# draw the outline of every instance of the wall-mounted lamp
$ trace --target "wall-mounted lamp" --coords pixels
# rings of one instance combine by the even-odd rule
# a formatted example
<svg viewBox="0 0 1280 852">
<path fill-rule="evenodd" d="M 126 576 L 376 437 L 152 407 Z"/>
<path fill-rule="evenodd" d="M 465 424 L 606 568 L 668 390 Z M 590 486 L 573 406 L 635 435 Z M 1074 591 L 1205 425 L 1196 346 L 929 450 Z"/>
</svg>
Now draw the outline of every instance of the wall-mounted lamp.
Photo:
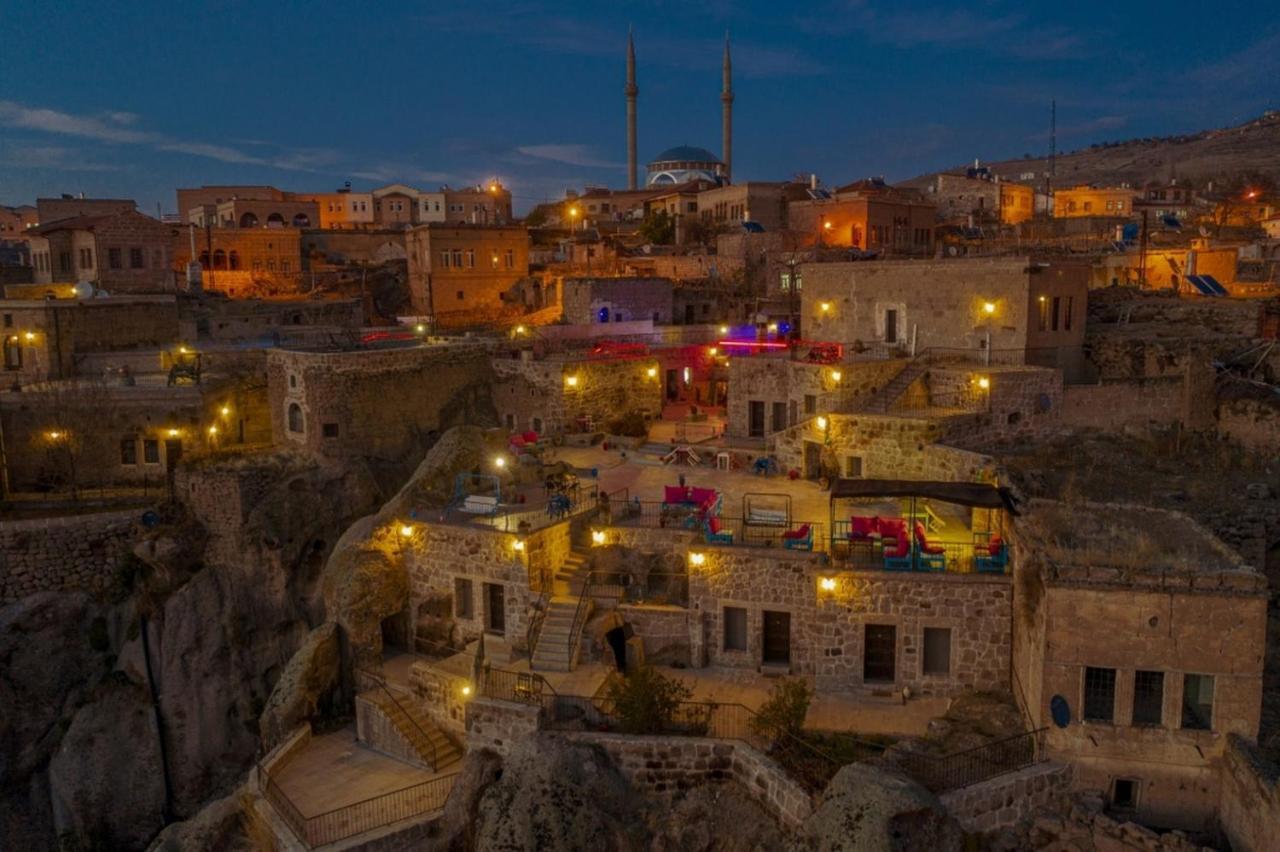
<svg viewBox="0 0 1280 852">
<path fill-rule="evenodd" d="M 649 367 L 646 371 L 646 375 L 650 378 L 656 378 L 658 371 L 656 367 Z"/>
<path fill-rule="evenodd" d="M 987 376 L 982 376 L 977 379 L 977 383 L 979 388 L 985 390 L 989 389 L 990 385 L 990 380 Z"/>
<path fill-rule="evenodd" d="M 688 555 L 689 564 L 692 566 L 701 566 L 705 564 L 706 558 L 705 553 L 699 552 L 690 552 Z"/>
<path fill-rule="evenodd" d="M 825 301 L 820 303 L 819 308 L 821 312 L 825 313 L 831 311 L 831 303 Z"/>
<path fill-rule="evenodd" d="M 840 370 L 832 369 L 829 374 L 832 382 L 837 383 L 841 381 L 842 377 L 842 373 Z"/>
<path fill-rule="evenodd" d="M 993 302 L 985 302 L 983 306 L 983 310 L 986 314 L 991 315 L 995 313 L 997 305 Z"/>
<path fill-rule="evenodd" d="M 579 380 L 578 376 L 574 375 L 570 375 L 565 378 L 565 382 L 568 387 L 577 387 Z"/>
<path fill-rule="evenodd" d="M 412 536 L 414 531 L 413 527 L 408 524 L 402 524 L 399 528 L 399 535 L 403 538 L 407 538 Z"/>
<path fill-rule="evenodd" d="M 819 581 L 820 588 L 826 592 L 834 592 L 837 587 L 837 580 L 833 577 L 822 577 Z"/>
<path fill-rule="evenodd" d="M 824 416 L 817 416 L 815 423 L 819 430 L 824 431 L 828 428 L 829 423 L 828 419 Z"/>
<path fill-rule="evenodd" d="M 593 530 L 591 534 L 592 538 L 592 544 L 595 546 L 600 546 L 606 544 L 606 533 L 602 530 Z"/>
</svg>

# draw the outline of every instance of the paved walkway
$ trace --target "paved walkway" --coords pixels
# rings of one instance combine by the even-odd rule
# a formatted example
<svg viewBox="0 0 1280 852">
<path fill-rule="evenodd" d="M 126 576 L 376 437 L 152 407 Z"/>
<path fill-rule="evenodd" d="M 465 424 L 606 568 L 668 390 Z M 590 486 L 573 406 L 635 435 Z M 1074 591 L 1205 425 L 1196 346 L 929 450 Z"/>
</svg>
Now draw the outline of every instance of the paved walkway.
<svg viewBox="0 0 1280 852">
<path fill-rule="evenodd" d="M 311 817 L 451 773 L 457 767 L 435 774 L 387 756 L 356 742 L 354 726 L 314 738 L 291 759 L 274 779 L 277 785 L 304 816 Z"/>
</svg>

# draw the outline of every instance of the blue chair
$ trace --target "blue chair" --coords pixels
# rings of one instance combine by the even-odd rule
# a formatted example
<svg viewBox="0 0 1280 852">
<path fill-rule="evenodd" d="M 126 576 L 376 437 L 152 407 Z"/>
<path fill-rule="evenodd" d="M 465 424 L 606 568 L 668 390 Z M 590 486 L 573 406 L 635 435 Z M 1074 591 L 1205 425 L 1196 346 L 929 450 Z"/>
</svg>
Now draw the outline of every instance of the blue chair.
<svg viewBox="0 0 1280 852">
<path fill-rule="evenodd" d="M 1008 564 L 1008 547 L 1002 544 L 996 554 L 987 556 L 975 555 L 975 569 L 979 573 L 1005 574 Z"/>
<path fill-rule="evenodd" d="M 733 544 L 733 534 L 731 531 L 720 529 L 718 517 L 707 520 L 704 524 L 706 542 L 710 544 Z"/>
<path fill-rule="evenodd" d="M 782 538 L 783 548 L 811 551 L 813 543 L 813 527 L 809 524 L 804 524 L 796 530 L 783 533 Z"/>
<path fill-rule="evenodd" d="M 902 539 L 898 540 L 892 550 L 886 549 L 884 553 L 884 564 L 885 570 L 896 571 L 910 571 L 912 567 L 912 549 L 909 540 L 904 535 Z"/>
<path fill-rule="evenodd" d="M 569 512 L 571 507 L 570 501 L 567 495 L 561 494 L 555 494 L 549 500 L 547 506 L 547 514 L 553 518 L 558 518 L 566 516 Z"/>
</svg>

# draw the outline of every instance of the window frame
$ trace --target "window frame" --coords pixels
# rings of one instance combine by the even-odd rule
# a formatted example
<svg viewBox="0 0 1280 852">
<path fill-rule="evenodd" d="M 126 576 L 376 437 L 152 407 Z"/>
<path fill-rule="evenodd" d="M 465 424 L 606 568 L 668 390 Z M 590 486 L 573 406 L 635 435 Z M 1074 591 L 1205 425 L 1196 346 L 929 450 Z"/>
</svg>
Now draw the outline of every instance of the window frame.
<svg viewBox="0 0 1280 852">
<path fill-rule="evenodd" d="M 1210 674 L 1194 673 L 1183 673 L 1183 687 L 1179 729 L 1187 730 L 1213 731 L 1214 713 L 1214 706 L 1216 702 L 1216 677 Z M 1209 684 L 1208 718 L 1202 724 L 1188 724 L 1189 712 L 1194 710 L 1188 703 L 1188 688 L 1193 678 L 1201 681 L 1207 679 Z"/>
<path fill-rule="evenodd" d="M 1085 666 L 1082 673 L 1081 690 L 1081 721 L 1099 724 L 1115 724 L 1116 691 L 1116 668 Z M 1109 696 L 1109 705 L 1105 716 L 1097 712 L 1099 706 L 1094 702 L 1100 702 L 1104 696 Z"/>
<path fill-rule="evenodd" d="M 744 653 L 749 652 L 749 613 L 746 607 L 724 605 L 722 609 L 722 650 L 727 652 Z M 734 628 L 731 635 L 730 612 L 733 612 Z M 740 630 L 739 632 L 737 621 L 740 617 Z"/>
<path fill-rule="evenodd" d="M 1162 727 L 1164 722 L 1163 702 L 1164 698 L 1164 672 L 1152 670 L 1135 670 L 1134 674 L 1131 725 L 1137 727 Z M 1157 688 L 1152 692 L 1151 688 L 1143 689 L 1139 686 L 1145 680 L 1155 683 Z"/>
<path fill-rule="evenodd" d="M 920 645 L 921 653 L 921 675 L 925 677 L 947 678 L 951 677 L 953 652 L 953 629 L 948 626 L 924 626 L 921 631 Z M 929 638 L 930 634 L 945 634 L 946 640 L 946 652 L 945 669 L 931 668 L 929 664 L 930 650 Z"/>
</svg>

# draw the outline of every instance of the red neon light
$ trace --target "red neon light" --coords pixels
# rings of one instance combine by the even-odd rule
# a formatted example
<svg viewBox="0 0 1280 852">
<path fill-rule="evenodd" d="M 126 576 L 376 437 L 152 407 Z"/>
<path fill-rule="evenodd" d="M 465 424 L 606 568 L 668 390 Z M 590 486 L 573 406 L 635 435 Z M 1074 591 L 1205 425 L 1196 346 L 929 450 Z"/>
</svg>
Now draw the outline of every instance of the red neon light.
<svg viewBox="0 0 1280 852">
<path fill-rule="evenodd" d="M 789 348 L 790 344 L 785 342 L 769 341 L 747 341 L 725 340 L 719 343 L 720 346 L 732 346 L 757 349 L 784 349 Z"/>
</svg>

